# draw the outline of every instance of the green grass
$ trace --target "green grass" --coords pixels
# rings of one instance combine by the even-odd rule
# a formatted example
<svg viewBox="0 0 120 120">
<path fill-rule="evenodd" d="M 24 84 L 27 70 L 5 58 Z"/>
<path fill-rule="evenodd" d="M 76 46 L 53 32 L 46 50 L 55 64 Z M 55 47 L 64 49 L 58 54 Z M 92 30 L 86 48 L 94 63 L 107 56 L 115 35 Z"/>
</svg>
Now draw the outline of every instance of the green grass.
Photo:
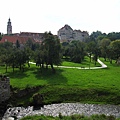
<svg viewBox="0 0 120 120">
<path fill-rule="evenodd" d="M 96 66 L 94 63 L 94 61 L 91 61 L 91 63 L 89 57 L 86 56 L 84 59 L 85 60 L 81 62 L 83 63 L 78 63 L 70 62 L 69 59 L 63 59 L 62 64 L 62 66 L 66 66 L 75 67 L 90 67 L 88 66 L 92 67 L 99 66 L 101 65 L 97 62 Z"/>
<path fill-rule="evenodd" d="M 28 116 L 24 118 L 20 119 L 23 120 L 120 120 L 120 118 L 116 119 L 116 118 L 112 116 L 98 115 L 93 115 L 89 117 L 83 115 L 79 115 L 65 116 L 59 115 L 58 117 L 46 116 L 42 116 L 44 115 L 39 116 L 35 115 L 36 116 Z"/>
<path fill-rule="evenodd" d="M 12 72 L 12 68 L 8 68 L 8 73 L 6 73 L 10 78 L 10 83 L 14 88 L 23 89 L 27 87 L 42 86 L 44 87 L 39 91 L 37 91 L 44 95 L 44 103 L 47 104 L 61 102 L 85 102 L 90 103 L 111 104 L 120 104 L 120 67 L 118 66 L 114 63 L 111 65 L 108 61 L 104 63 L 108 65 L 108 68 L 104 69 L 89 70 L 81 69 L 83 70 L 74 69 L 56 68 L 56 74 L 52 73 L 50 68 L 47 70 L 44 69 L 42 72 L 34 65 L 33 65 L 29 68 L 26 67 L 24 72 L 20 72 L 18 68 L 16 68 L 14 73 Z M 19 100 L 21 104 L 21 102 L 25 103 L 25 101 L 27 101 L 26 103 L 30 101 L 32 96 L 34 93 L 32 95 L 26 96 Z M 5 69 L 4 67 L 0 67 L 0 72 L 4 74 Z M 79 65 L 74 63 L 73 63 L 75 65 Z"/>
</svg>

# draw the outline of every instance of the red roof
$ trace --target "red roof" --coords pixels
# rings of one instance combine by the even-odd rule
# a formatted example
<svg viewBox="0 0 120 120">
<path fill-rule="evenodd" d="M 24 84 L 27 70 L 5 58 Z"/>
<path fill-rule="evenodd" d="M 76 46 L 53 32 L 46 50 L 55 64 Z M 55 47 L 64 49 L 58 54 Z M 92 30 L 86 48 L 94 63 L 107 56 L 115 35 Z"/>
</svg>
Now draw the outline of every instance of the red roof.
<svg viewBox="0 0 120 120">
<path fill-rule="evenodd" d="M 16 43 L 17 39 L 18 40 L 20 44 L 25 44 L 28 39 L 32 39 L 28 37 L 14 36 L 3 36 L 0 42 L 1 43 L 7 42 L 7 41 L 12 43 Z M 31 40 L 34 42 L 35 42 L 33 39 Z"/>
</svg>

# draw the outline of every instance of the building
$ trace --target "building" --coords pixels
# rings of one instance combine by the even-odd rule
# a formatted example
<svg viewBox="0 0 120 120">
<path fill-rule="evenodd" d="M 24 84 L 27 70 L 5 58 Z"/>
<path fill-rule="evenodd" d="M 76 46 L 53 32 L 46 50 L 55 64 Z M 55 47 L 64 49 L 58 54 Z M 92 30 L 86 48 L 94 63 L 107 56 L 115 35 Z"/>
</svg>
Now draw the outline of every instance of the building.
<svg viewBox="0 0 120 120">
<path fill-rule="evenodd" d="M 14 35 L 9 36 L 11 35 L 4 35 L 1 40 L 0 43 L 9 42 L 11 42 L 13 46 L 16 46 L 16 42 L 19 41 L 20 47 L 23 47 L 24 45 L 27 41 L 27 40 L 31 40 L 33 43 L 38 42 L 38 43 L 41 41 L 37 41 L 30 37 L 25 36 L 27 37 L 20 36 Z"/>
<path fill-rule="evenodd" d="M 37 43 L 41 43 L 43 41 L 44 37 L 43 38 L 44 34 L 45 33 L 39 33 L 27 32 L 13 33 L 12 32 L 12 27 L 10 18 L 8 19 L 7 28 L 7 35 L 4 35 L 1 40 L 0 43 L 9 42 L 10 42 L 14 45 L 12 46 L 16 45 L 16 41 L 19 41 L 21 47 L 22 46 L 28 41 L 26 40 L 32 40 L 32 42 Z"/>
<path fill-rule="evenodd" d="M 87 31 L 73 30 L 69 25 L 65 25 L 65 26 L 60 29 L 59 28 L 58 35 L 58 36 L 60 40 L 60 42 L 69 42 L 75 40 L 85 41 L 85 40 L 89 38 L 89 35 Z"/>
<path fill-rule="evenodd" d="M 7 33 L 8 35 L 12 34 L 12 27 L 10 17 L 8 20 L 7 29 Z"/>
<path fill-rule="evenodd" d="M 19 41 L 21 45 L 25 44 L 28 39 L 31 39 L 33 42 L 40 43 L 44 40 L 44 33 L 40 33 L 26 32 L 14 33 L 13 35 L 12 31 L 12 27 L 10 18 L 8 19 L 7 28 L 7 35 L 3 36 L 2 40 L 0 42 L 1 43 L 8 41 L 9 42 L 13 42 L 11 43 L 15 44 L 17 40 Z M 89 35 L 87 31 L 75 30 L 73 30 L 70 26 L 66 24 L 66 25 L 58 30 L 58 34 L 57 35 L 60 40 L 61 44 L 63 42 L 69 42 L 74 40 L 85 41 L 89 38 Z"/>
</svg>

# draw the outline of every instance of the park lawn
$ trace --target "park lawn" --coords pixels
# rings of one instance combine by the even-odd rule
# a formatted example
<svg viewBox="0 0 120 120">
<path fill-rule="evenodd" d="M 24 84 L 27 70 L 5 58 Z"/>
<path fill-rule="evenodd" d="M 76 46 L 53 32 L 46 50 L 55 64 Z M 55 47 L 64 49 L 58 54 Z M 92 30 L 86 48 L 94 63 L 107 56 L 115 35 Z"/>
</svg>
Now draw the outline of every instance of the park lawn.
<svg viewBox="0 0 120 120">
<path fill-rule="evenodd" d="M 39 91 L 42 95 L 43 94 L 45 99 L 43 103 L 47 104 L 59 102 L 78 102 L 97 103 L 120 104 L 120 67 L 113 64 L 112 65 L 108 62 L 104 62 L 108 65 L 108 68 L 104 69 L 89 70 L 81 69 L 79 69 L 81 70 L 68 68 L 69 69 L 61 68 L 55 68 L 56 70 L 56 74 L 52 73 L 50 68 L 47 70 L 44 69 L 41 74 L 40 69 L 34 65 L 30 65 L 32 66 L 30 68 L 26 67 L 24 72 L 20 72 L 18 68 L 16 68 L 14 73 L 12 72 L 12 68 L 8 68 L 8 73 L 5 74 L 10 77 L 10 84 L 15 88 L 19 89 L 23 89 L 27 87 L 42 86 L 44 86 L 43 89 Z M 0 72 L 4 73 L 5 69 L 6 68 L 0 67 Z M 24 102 L 24 99 L 28 99 L 27 103 L 31 98 L 30 97 L 28 98 L 24 97 L 26 98 L 22 98 Z"/>
<path fill-rule="evenodd" d="M 83 59 L 82 63 L 78 63 L 70 62 L 69 59 L 65 59 L 65 57 L 62 61 L 62 66 L 76 67 L 88 67 L 86 68 L 91 67 L 97 67 L 102 66 L 97 62 L 96 66 L 94 63 L 95 62 L 91 60 L 91 63 L 89 57 L 87 56 L 85 56 L 84 61 Z"/>
<path fill-rule="evenodd" d="M 5 73 L 10 77 L 11 81 L 10 81 L 12 86 L 15 87 L 19 88 L 21 89 L 26 87 L 27 86 L 31 86 L 48 85 L 56 85 L 78 86 L 81 88 L 100 88 L 102 87 L 112 89 L 112 88 L 120 90 L 120 67 L 110 65 L 107 61 L 107 64 L 111 67 L 109 67 L 106 69 L 87 70 L 84 69 L 80 70 L 72 68 L 68 69 L 64 68 L 56 68 L 56 74 L 53 74 L 51 71 L 51 69 L 45 70 L 43 70 L 42 74 L 38 67 L 34 66 L 36 65 L 31 65 L 31 68 L 26 68 L 25 72 L 20 72 L 18 69 L 13 73 L 11 68 L 8 69 L 8 73 Z"/>
</svg>

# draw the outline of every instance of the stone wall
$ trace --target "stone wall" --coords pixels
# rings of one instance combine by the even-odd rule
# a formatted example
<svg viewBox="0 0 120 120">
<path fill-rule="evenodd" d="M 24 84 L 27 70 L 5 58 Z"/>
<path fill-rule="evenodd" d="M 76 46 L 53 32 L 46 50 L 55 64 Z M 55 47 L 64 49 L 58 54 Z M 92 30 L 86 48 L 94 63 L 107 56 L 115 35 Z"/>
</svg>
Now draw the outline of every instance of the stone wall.
<svg viewBox="0 0 120 120">
<path fill-rule="evenodd" d="M 8 77 L 4 76 L 0 76 L 0 103 L 10 98 L 10 79 Z"/>
<path fill-rule="evenodd" d="M 67 42 L 71 41 L 76 40 L 84 41 L 89 38 L 89 36 L 88 32 L 84 31 L 77 30 L 73 30 L 69 25 L 65 25 L 65 26 L 60 29 L 59 28 L 58 35 L 58 36 L 60 40 L 60 42 Z"/>
</svg>

